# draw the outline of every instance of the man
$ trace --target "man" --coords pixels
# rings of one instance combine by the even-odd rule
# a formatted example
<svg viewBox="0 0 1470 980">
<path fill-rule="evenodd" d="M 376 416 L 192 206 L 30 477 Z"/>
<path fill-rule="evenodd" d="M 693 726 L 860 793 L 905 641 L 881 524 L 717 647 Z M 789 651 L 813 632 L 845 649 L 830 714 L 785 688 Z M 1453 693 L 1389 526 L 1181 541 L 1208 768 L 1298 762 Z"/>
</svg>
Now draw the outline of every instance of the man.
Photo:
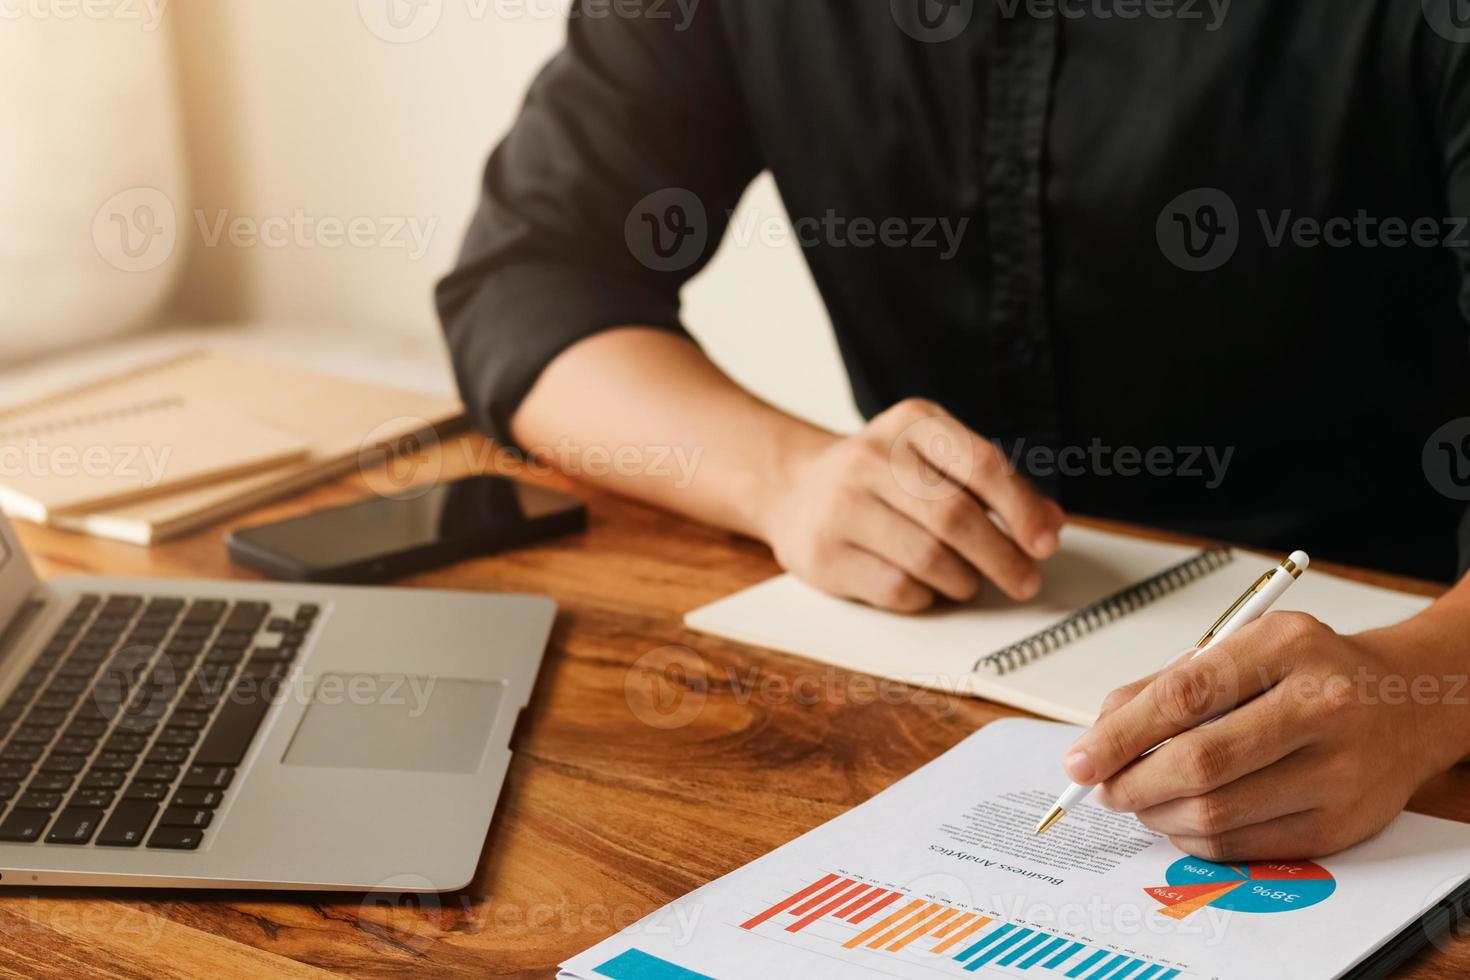
<svg viewBox="0 0 1470 980">
<path fill-rule="evenodd" d="M 438 301 L 467 403 L 489 433 L 522 446 L 665 446 L 703 452 L 692 484 L 656 468 L 607 475 L 600 484 L 767 541 L 784 567 L 829 592 L 903 612 L 970 597 L 988 580 L 1019 601 L 1035 595 L 1066 509 L 1449 580 L 1464 567 L 1456 544 L 1470 484 L 1470 345 L 1470 14 L 1463 0 L 1302 0 L 1288 5 L 1093 0 L 891 0 L 890 4 L 732 0 L 702 5 L 587 0 L 573 9 L 567 46 L 536 81 L 518 123 L 493 156 L 459 268 L 440 286 Z M 1470 656 L 1470 586 L 1462 584 L 1422 616 L 1377 633 L 1343 637 L 1304 616 L 1271 615 L 1203 659 L 1120 690 L 1066 762 L 1071 776 L 1195 853 L 1218 859 L 1298 857 L 1334 851 L 1381 829 L 1422 781 L 1470 752 L 1470 709 L 1451 693 Z M 843 438 L 763 405 L 718 371 L 680 327 L 678 290 L 713 254 L 742 190 L 760 170 L 772 171 L 828 308 L 866 428 Z M 1437 697 L 1393 700 L 1349 683 L 1363 676 L 1442 680 Z M 1130 766 L 1142 750 L 1232 706 L 1229 716 Z"/>
</svg>

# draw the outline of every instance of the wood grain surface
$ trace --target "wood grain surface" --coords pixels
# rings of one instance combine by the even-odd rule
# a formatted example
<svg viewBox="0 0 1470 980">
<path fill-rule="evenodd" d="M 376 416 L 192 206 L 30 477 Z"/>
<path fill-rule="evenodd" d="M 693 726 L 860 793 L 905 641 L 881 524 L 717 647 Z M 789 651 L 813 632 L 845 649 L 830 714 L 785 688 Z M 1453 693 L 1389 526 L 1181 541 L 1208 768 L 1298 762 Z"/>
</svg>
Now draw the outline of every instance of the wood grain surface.
<svg viewBox="0 0 1470 980">
<path fill-rule="evenodd" d="M 557 599 L 561 611 L 534 697 L 517 730 L 514 763 L 473 883 L 462 892 L 437 896 L 232 892 L 0 891 L 0 977 L 393 976 L 552 978 L 557 963 L 716 876 L 729 872 L 861 802 L 995 718 L 1020 714 L 993 704 L 917 690 L 692 632 L 681 625 L 684 612 L 778 572 L 766 547 L 555 478 L 533 473 L 530 477 L 577 493 L 591 504 L 588 533 L 519 552 L 471 561 L 402 582 L 409 587 L 545 593 Z M 197 535 L 147 549 L 21 525 L 21 535 L 44 577 L 78 573 L 219 579 L 255 577 L 229 562 L 223 540 L 229 527 L 277 519 L 362 498 L 383 485 L 384 473 L 358 473 Z M 449 440 L 415 472 L 399 471 L 396 479 L 447 479 L 473 471 L 529 475 L 474 435 Z M 1446 980 L 1470 976 L 1470 942 L 1454 936 L 1414 958 L 1402 975 Z M 1470 821 L 1470 772 L 1456 770 L 1417 795 L 1414 810 Z M 1437 587 L 1375 575 L 1354 576 L 1433 595 Z"/>
</svg>

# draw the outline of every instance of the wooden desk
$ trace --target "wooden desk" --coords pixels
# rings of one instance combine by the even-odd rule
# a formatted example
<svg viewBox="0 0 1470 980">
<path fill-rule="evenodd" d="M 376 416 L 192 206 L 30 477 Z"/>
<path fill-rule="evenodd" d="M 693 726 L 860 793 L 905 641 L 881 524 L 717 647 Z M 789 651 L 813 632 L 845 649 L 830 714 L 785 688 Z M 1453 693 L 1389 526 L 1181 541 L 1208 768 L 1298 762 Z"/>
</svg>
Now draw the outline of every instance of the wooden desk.
<svg viewBox="0 0 1470 980">
<path fill-rule="evenodd" d="M 872 679 L 693 633 L 680 624 L 684 612 L 774 574 L 778 569 L 765 547 L 579 487 L 591 504 L 591 528 L 585 536 L 420 576 L 407 586 L 544 593 L 555 597 L 562 610 L 532 704 L 520 727 L 514 764 L 474 881 L 463 893 L 423 897 L 233 892 L 4 892 L 0 900 L 0 976 L 204 977 L 247 974 L 387 976 L 414 971 L 447 976 L 547 978 L 560 961 L 712 878 L 737 868 L 870 796 L 1011 709 L 890 685 L 876 691 Z M 222 527 L 149 550 L 22 526 L 21 535 L 45 576 L 79 573 L 226 579 L 253 577 L 227 561 Z M 365 496 L 369 484 L 356 475 L 251 515 L 239 524 L 282 518 Z M 1470 772 L 1455 772 L 1426 787 L 1413 806 L 1423 812 L 1470 821 Z M 1405 975 L 1446 979 L 1470 974 L 1470 942 L 1453 939 L 1415 959 Z M 494 463 L 482 439 L 467 437 L 444 445 L 442 475 L 447 479 Z M 695 669 L 685 676 L 639 669 L 639 659 L 668 646 L 686 646 Z M 1382 575 L 1359 578 L 1415 587 Z"/>
</svg>

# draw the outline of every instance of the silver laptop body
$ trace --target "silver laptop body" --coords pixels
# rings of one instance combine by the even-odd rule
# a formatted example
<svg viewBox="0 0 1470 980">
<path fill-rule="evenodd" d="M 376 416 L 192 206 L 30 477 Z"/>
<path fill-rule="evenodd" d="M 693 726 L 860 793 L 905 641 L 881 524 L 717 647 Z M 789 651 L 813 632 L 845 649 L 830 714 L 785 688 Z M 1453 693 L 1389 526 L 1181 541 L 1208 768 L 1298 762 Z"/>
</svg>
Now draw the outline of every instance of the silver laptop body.
<svg viewBox="0 0 1470 980">
<path fill-rule="evenodd" d="M 547 598 L 415 590 L 78 576 L 40 582 L 7 520 L 0 516 L 0 718 L 0 788 L 8 795 L 0 815 L 0 836 L 31 833 L 43 813 L 47 822 L 34 841 L 0 840 L 0 885 L 202 887 L 425 892 L 462 888 L 473 876 L 510 760 L 509 743 L 519 712 L 527 703 L 556 612 Z M 20 786 L 14 778 L 24 767 L 32 775 Z M 198 763 L 236 758 L 237 766 Z M 241 733 L 258 717 L 252 738 Z"/>
</svg>

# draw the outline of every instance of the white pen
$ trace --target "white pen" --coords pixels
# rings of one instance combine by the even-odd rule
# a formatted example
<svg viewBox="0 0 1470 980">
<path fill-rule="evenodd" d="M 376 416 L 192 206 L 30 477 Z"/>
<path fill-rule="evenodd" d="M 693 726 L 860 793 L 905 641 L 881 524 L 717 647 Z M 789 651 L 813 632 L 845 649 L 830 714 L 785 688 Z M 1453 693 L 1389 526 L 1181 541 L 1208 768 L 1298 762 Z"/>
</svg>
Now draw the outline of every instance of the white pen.
<svg viewBox="0 0 1470 980">
<path fill-rule="evenodd" d="M 1301 551 L 1295 551 L 1286 559 L 1265 573 L 1235 601 L 1198 642 L 1192 654 L 1191 659 L 1202 655 L 1220 641 L 1264 615 L 1310 565 L 1309 556 Z M 1037 825 L 1034 833 L 1042 834 L 1085 799 L 1095 787 L 1072 783 L 1059 797 L 1051 810 Z M 1145 757 L 1166 742 L 1147 750 Z"/>
</svg>

